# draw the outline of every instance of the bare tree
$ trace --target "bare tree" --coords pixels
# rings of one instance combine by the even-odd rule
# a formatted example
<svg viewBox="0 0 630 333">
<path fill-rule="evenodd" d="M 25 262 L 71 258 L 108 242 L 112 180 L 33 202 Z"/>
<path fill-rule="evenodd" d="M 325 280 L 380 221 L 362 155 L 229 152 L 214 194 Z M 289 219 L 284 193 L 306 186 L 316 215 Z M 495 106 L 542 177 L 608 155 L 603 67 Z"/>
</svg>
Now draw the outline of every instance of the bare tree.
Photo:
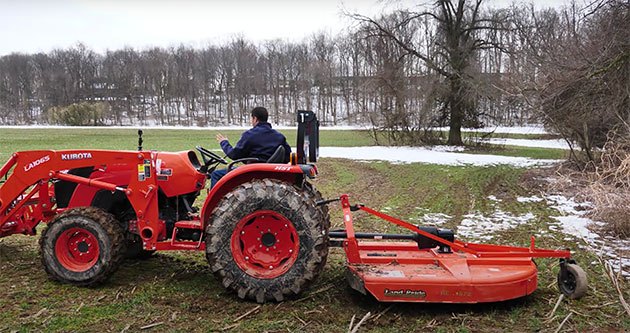
<svg viewBox="0 0 630 333">
<path fill-rule="evenodd" d="M 407 54 L 422 61 L 427 70 L 428 74 L 435 73 L 444 78 L 444 84 L 447 88 L 441 102 L 449 127 L 448 145 L 462 145 L 461 128 L 466 123 L 477 125 L 476 100 L 472 86 L 474 84 L 473 73 L 477 70 L 472 64 L 478 51 L 490 47 L 501 47 L 494 43 L 483 39 L 479 31 L 498 28 L 496 24 L 490 26 L 489 22 L 498 23 L 500 19 L 485 15 L 481 10 L 482 0 L 471 1 L 461 0 L 437 0 L 432 9 L 418 12 L 402 9 L 400 14 L 387 16 L 394 22 L 387 22 L 357 14 L 350 14 L 353 18 L 373 28 L 373 32 L 367 36 L 390 39 Z M 430 20 L 435 23 L 436 32 L 430 44 L 435 46 L 434 50 L 423 48 L 407 38 L 402 34 L 410 28 L 408 27 L 426 19 Z"/>
<path fill-rule="evenodd" d="M 576 143 L 585 153 L 586 163 L 596 160 L 594 149 L 603 147 L 609 137 L 621 137 L 630 135 L 630 47 L 630 3 L 623 0 L 594 1 L 590 6 L 580 8 L 574 4 L 559 12 L 553 11 L 536 12 L 529 7 L 529 17 L 525 20 L 521 20 L 520 29 L 522 37 L 527 43 L 530 58 L 538 74 L 533 77 L 533 86 L 537 94 L 537 104 L 546 126 L 563 136 L 570 143 Z M 574 160 L 584 162 L 581 156 L 574 154 Z"/>
</svg>

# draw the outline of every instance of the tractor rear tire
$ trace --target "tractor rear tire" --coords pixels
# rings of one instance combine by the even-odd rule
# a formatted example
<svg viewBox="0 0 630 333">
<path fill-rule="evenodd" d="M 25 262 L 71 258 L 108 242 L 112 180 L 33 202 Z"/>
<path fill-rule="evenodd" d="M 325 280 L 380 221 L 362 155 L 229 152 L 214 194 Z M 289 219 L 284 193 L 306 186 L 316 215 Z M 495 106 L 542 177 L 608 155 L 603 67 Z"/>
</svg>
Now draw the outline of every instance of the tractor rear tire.
<svg viewBox="0 0 630 333">
<path fill-rule="evenodd" d="M 306 181 L 304 181 L 303 188 L 304 193 L 311 199 L 315 202 L 322 201 L 324 199 L 320 191 L 315 188 L 313 184 Z M 329 208 L 327 204 L 318 206 L 324 218 L 324 221 L 326 230 L 329 230 L 330 226 L 330 217 Z M 326 257 L 320 264 L 321 268 L 317 268 L 322 270 L 326 263 Z M 326 241 L 328 244 L 328 236 L 326 236 Z"/>
<path fill-rule="evenodd" d="M 305 181 L 303 186 L 306 194 L 310 198 L 316 202 L 324 200 L 322 195 L 320 191 L 315 188 L 314 185 L 306 181 Z M 330 218 L 329 209 L 328 205 L 324 204 L 325 205 L 318 206 L 321 211 L 323 216 L 328 229 L 330 226 Z"/>
<path fill-rule="evenodd" d="M 118 269 L 125 256 L 126 250 L 126 241 L 123 230 L 114 216 L 98 208 L 92 207 L 82 207 L 68 210 L 59 215 L 50 222 L 40 238 L 41 260 L 45 270 L 51 279 L 61 282 L 81 286 L 93 286 L 106 280 Z"/>
<path fill-rule="evenodd" d="M 328 221 L 312 199 L 300 189 L 288 183 L 275 180 L 266 179 L 252 181 L 238 186 L 225 196 L 214 210 L 206 230 L 206 256 L 212 270 L 225 287 L 236 292 L 240 298 L 254 300 L 260 303 L 271 301 L 281 301 L 298 295 L 320 274 L 328 254 Z"/>
</svg>

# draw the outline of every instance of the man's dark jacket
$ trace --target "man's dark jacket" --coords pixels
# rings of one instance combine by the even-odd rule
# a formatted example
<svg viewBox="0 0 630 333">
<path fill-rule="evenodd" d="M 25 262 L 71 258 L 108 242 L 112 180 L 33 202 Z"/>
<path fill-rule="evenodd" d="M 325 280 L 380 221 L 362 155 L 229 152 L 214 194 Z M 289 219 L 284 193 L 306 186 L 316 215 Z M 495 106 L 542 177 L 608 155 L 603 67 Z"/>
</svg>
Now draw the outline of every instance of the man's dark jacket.
<svg viewBox="0 0 630 333">
<path fill-rule="evenodd" d="M 265 161 L 271 157 L 278 147 L 282 145 L 285 149 L 285 155 L 284 162 L 288 162 L 291 150 L 290 146 L 287 144 L 285 136 L 272 128 L 268 122 L 259 122 L 255 127 L 243 133 L 235 147 L 231 146 L 227 139 L 220 142 L 221 148 L 226 155 L 233 160 L 249 157 L 253 157 Z"/>
</svg>

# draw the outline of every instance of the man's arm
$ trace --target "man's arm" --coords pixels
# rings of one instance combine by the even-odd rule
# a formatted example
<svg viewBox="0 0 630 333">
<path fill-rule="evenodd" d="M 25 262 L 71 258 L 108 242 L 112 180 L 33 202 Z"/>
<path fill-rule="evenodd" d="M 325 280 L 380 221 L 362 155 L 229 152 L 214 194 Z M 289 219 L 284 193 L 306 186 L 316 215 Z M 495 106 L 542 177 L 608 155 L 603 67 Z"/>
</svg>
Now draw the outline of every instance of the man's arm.
<svg viewBox="0 0 630 333">
<path fill-rule="evenodd" d="M 227 156 L 233 160 L 234 160 L 250 156 L 249 155 L 249 151 L 247 147 L 248 145 L 249 136 L 248 132 L 245 132 L 237 143 L 235 147 L 232 147 L 227 138 L 222 135 L 221 134 L 217 135 L 217 140 L 220 141 L 220 145 L 223 151 Z"/>
</svg>

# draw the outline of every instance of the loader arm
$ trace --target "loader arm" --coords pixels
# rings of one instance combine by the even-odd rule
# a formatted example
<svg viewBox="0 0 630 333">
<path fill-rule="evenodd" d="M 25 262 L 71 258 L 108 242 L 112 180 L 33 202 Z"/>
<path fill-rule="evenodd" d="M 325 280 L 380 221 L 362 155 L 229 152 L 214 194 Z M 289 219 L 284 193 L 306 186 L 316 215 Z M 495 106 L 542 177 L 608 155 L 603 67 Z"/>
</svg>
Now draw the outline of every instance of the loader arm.
<svg viewBox="0 0 630 333">
<path fill-rule="evenodd" d="M 155 153 L 151 152 L 93 150 L 40 150 L 38 151 L 26 151 L 14 153 L 0 170 L 0 177 L 6 177 L 6 181 L 0 186 L 0 238 L 17 233 L 34 234 L 36 226 L 42 222 L 48 222 L 57 212 L 54 196 L 51 196 L 51 181 L 59 179 L 111 191 L 121 191 L 125 193 L 137 213 L 139 230 L 146 230 L 145 234 L 149 240 L 155 241 L 160 230 L 153 230 L 147 221 L 158 221 L 157 192 L 157 184 L 155 174 Z M 67 170 L 86 167 L 106 168 L 110 165 L 128 165 L 132 170 L 127 189 L 114 184 L 68 174 Z"/>
</svg>

